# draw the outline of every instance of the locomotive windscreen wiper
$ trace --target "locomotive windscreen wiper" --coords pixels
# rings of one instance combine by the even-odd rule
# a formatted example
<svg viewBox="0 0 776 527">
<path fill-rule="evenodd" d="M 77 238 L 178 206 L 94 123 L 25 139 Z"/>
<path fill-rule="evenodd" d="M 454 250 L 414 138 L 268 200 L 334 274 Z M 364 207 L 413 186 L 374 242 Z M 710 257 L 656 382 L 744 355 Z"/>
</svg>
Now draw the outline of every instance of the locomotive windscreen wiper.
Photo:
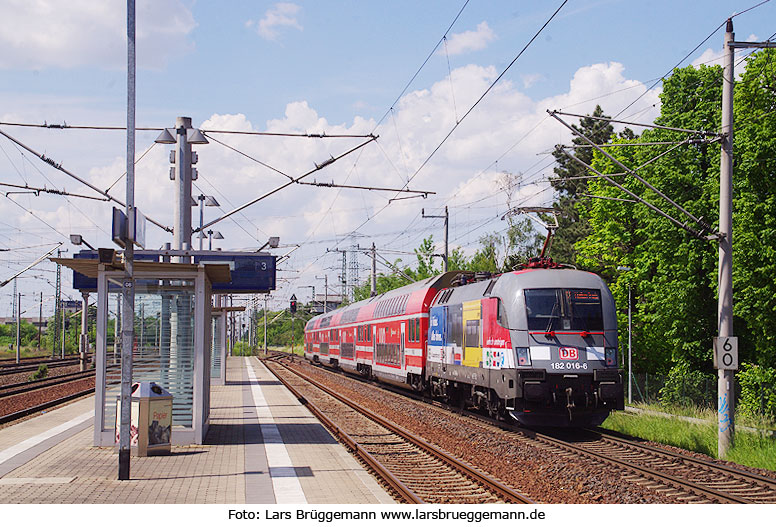
<svg viewBox="0 0 776 527">
<path fill-rule="evenodd" d="M 555 319 L 555 312 L 559 307 L 559 303 L 557 293 L 556 295 L 556 299 L 554 304 L 549 315 L 549 320 L 548 325 L 545 331 L 545 333 L 549 333 L 552 331 L 552 327 Z"/>
</svg>

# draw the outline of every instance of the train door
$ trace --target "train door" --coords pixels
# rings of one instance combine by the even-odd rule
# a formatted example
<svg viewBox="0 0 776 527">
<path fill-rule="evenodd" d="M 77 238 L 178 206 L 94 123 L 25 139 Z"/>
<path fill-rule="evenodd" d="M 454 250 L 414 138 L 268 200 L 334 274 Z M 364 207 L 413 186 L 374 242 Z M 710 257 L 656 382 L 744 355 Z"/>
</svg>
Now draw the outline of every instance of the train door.
<svg viewBox="0 0 776 527">
<path fill-rule="evenodd" d="M 463 311 L 464 349 L 462 365 L 472 367 L 482 367 L 482 357 L 481 304 L 480 300 L 476 300 L 463 303 Z"/>
<path fill-rule="evenodd" d="M 377 324 L 371 324 L 372 338 L 372 357 L 371 368 L 377 363 Z"/>
<path fill-rule="evenodd" d="M 403 371 L 405 368 L 405 325 L 406 323 L 402 320 L 401 325 L 399 350 L 400 354 L 400 366 Z"/>
</svg>

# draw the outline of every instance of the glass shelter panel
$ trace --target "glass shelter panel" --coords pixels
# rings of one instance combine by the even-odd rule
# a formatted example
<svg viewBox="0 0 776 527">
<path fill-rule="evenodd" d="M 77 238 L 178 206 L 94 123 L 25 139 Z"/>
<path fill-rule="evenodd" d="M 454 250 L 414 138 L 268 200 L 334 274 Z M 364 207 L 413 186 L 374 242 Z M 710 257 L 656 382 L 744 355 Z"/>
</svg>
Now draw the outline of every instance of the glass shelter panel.
<svg viewBox="0 0 776 527">
<path fill-rule="evenodd" d="M 212 323 L 211 324 L 211 351 L 211 378 L 220 378 L 222 365 L 221 363 L 222 353 L 221 346 L 222 318 L 220 314 L 211 316 Z"/>
<path fill-rule="evenodd" d="M 194 315 L 195 289 L 194 281 L 168 280 L 164 281 L 148 280 L 138 280 L 135 287 L 135 304 L 132 383 L 154 381 L 173 395 L 173 426 L 193 427 L 195 341 Z M 120 283 L 109 279 L 105 392 L 104 411 L 104 430 L 112 430 L 115 422 L 116 402 L 120 394 L 121 372 L 121 305 Z"/>
</svg>

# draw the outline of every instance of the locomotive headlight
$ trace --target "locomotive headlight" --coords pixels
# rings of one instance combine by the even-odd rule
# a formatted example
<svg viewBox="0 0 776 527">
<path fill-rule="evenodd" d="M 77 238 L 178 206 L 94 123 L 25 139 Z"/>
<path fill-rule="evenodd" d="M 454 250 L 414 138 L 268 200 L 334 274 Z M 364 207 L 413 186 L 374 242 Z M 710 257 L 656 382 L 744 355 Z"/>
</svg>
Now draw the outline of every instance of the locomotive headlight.
<svg viewBox="0 0 776 527">
<path fill-rule="evenodd" d="M 611 347 L 606 347 L 605 350 L 605 358 L 606 366 L 617 366 L 617 348 Z"/>
<path fill-rule="evenodd" d="M 531 364 L 530 349 L 527 347 L 516 347 L 515 350 L 517 358 L 517 362 L 519 366 L 530 366 Z"/>
</svg>

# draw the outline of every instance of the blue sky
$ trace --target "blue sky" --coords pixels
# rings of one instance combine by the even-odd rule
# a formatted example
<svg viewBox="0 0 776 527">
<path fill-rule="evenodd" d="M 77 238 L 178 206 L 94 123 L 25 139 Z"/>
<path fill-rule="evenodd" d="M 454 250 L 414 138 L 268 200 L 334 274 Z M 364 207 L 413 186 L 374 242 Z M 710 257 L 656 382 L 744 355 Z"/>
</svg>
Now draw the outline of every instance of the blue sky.
<svg viewBox="0 0 776 527">
<path fill-rule="evenodd" d="M 375 242 L 389 259 L 414 257 L 387 251 L 411 251 L 429 234 L 441 243 L 441 220 L 420 219 L 420 208 L 435 214 L 448 205 L 451 215 L 451 245 L 472 254 L 481 235 L 506 229 L 499 217 L 512 204 L 548 205 L 552 198 L 547 179 L 553 172 L 548 150 L 569 136 L 545 115 L 548 108 L 588 113 L 598 104 L 614 115 L 641 96 L 623 116 L 646 123 L 658 115 L 660 84 L 654 85 L 730 16 L 756 5 L 758 1 L 679 1 L 571 0 L 426 164 L 430 153 L 556 10 L 561 1 L 521 2 L 470 0 L 434 55 L 398 102 L 393 104 L 464 5 L 464 1 L 367 1 L 295 2 L 138 0 L 137 124 L 152 127 L 173 126 L 176 116 L 185 115 L 203 129 L 379 134 L 379 141 L 315 174 L 316 180 L 397 188 L 413 177 L 410 187 L 437 192 L 428 198 L 387 203 L 394 194 L 294 186 L 218 224 L 224 249 L 254 249 L 270 235 L 281 235 L 281 244 L 304 244 L 283 267 L 281 287 L 272 300 L 279 308 L 293 292 L 303 301 L 324 272 L 337 281 L 339 258 L 325 249 Z M 124 1 L 0 1 L 0 118 L 1 122 L 123 126 L 126 117 L 126 57 Z M 71 250 L 66 235 L 78 231 L 95 245 L 108 246 L 109 204 L 26 194 L 0 197 L 0 247 L 16 249 L 0 253 L 0 279 L 14 274 L 60 240 Z M 121 132 L 54 131 L 2 125 L 2 129 L 103 189 L 116 181 L 115 194 L 123 198 L 125 137 Z M 284 178 L 214 143 L 198 148 L 202 176 L 194 193 L 216 194 L 225 212 L 284 182 Z M 219 139 L 293 176 L 356 145 L 356 140 L 276 139 L 217 135 Z M 155 146 L 137 166 L 137 204 L 147 215 L 172 225 L 171 190 L 166 149 Z M 0 182 L 85 192 L 85 188 L 0 138 Z M 763 40 L 776 32 L 776 1 L 735 17 L 736 38 Z M 53 266 L 44 264 L 20 280 L 22 291 L 53 294 Z M 724 29 L 719 29 L 680 65 L 720 60 Z M 523 175 L 522 185 L 510 197 L 502 190 L 504 172 Z M 137 133 L 138 155 L 153 144 L 156 132 Z M 11 290 L 0 289 L 0 316 L 11 314 Z M 149 246 L 158 247 L 170 237 L 149 225 Z M 357 227 L 361 238 L 342 239 Z M 206 210 L 206 222 L 218 213 Z"/>
</svg>

